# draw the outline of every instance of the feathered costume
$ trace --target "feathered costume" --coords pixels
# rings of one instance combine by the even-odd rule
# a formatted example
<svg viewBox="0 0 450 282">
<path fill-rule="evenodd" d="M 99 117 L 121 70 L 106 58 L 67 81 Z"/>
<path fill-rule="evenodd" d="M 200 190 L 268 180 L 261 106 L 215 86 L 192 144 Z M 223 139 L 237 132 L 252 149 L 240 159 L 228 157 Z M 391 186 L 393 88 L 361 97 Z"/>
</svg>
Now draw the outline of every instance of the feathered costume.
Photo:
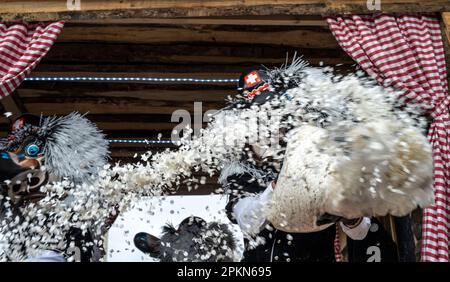
<svg viewBox="0 0 450 282">
<path fill-rule="evenodd" d="M 259 70 L 258 78 L 251 77 L 251 82 L 258 82 L 248 86 L 236 100 L 231 108 L 244 108 L 264 105 L 275 109 L 279 107 L 292 107 L 295 116 L 282 119 L 298 119 L 294 122 L 286 123 L 284 129 L 287 133 L 283 138 L 286 145 L 263 156 L 282 161 L 282 165 L 271 205 L 266 211 L 268 220 L 277 228 L 289 232 L 312 232 L 324 229 L 333 223 L 318 226 L 317 223 L 323 215 L 329 214 L 346 218 L 355 218 L 365 216 L 383 216 L 389 214 L 400 216 L 408 214 L 418 206 L 426 206 L 433 203 L 432 178 L 433 165 L 431 148 L 424 134 L 422 119 L 415 117 L 410 117 L 410 113 L 420 108 L 406 109 L 395 99 L 399 99 L 395 92 L 378 87 L 358 76 L 336 77 L 328 73 L 326 69 L 309 68 L 301 59 L 294 59 L 292 64 L 271 70 Z M 220 179 L 226 179 L 230 169 L 225 169 Z"/>
<path fill-rule="evenodd" d="M 68 178 L 77 183 L 89 181 L 92 175 L 100 169 L 106 164 L 108 155 L 108 142 L 105 137 L 96 126 L 82 115 L 74 112 L 66 116 L 60 117 L 41 117 L 38 124 L 25 123 L 20 116 L 16 121 L 8 138 L 0 140 L 0 150 L 8 152 L 22 153 L 26 158 L 40 158 L 49 174 L 59 179 Z"/>
<path fill-rule="evenodd" d="M 13 123 L 9 137 L 0 140 L 0 149 L 8 160 L 11 167 L 20 167 L 20 173 L 2 183 L 3 192 L 9 196 L 8 202 L 3 201 L 2 206 L 9 207 L 12 202 L 12 208 L 5 209 L 7 214 L 12 211 L 17 214 L 14 218 L 23 220 L 21 211 L 30 202 L 41 201 L 47 194 L 41 192 L 41 188 L 52 181 L 60 181 L 66 179 L 75 184 L 91 183 L 98 177 L 98 173 L 107 162 L 109 144 L 105 137 L 97 127 L 82 115 L 74 112 L 66 116 L 60 117 L 41 117 L 29 114 L 20 115 Z M 64 227 L 68 231 L 64 236 L 64 240 L 60 240 L 62 253 L 69 253 L 73 244 L 80 249 L 80 260 L 85 261 L 91 261 L 95 247 L 90 232 L 84 233 L 75 225 L 68 225 Z M 20 250 L 11 249 L 6 256 L 11 260 L 22 260 L 25 254 L 20 253 L 26 249 Z M 74 201 L 73 197 L 62 197 L 61 201 L 67 202 Z M 37 218 L 32 217 L 25 220 L 27 225 Z M 2 232 L 9 231 L 8 225 L 2 226 Z M 6 236 L 6 240 L 18 240 L 11 236 Z M 46 210 L 42 214 L 51 214 L 52 210 Z M 30 159 L 33 166 L 29 166 Z M 6 234 L 13 234 L 16 230 Z M 18 244 L 14 241 L 12 245 Z"/>
</svg>

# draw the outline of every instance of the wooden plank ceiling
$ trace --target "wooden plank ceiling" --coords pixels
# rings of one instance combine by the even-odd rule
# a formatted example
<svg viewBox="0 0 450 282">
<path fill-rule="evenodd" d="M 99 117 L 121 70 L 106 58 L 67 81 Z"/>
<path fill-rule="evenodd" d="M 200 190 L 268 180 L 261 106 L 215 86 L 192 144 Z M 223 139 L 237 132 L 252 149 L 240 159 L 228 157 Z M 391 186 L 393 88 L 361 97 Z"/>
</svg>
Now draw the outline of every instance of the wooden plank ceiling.
<svg viewBox="0 0 450 282">
<path fill-rule="evenodd" d="M 198 19 L 192 22 L 164 21 L 160 23 L 150 20 L 115 20 L 107 23 L 91 21 L 67 22 L 58 40 L 48 54 L 33 72 L 31 76 L 111 76 L 237 78 L 244 69 L 258 65 L 277 66 L 283 63 L 288 52 L 292 56 L 296 51 L 312 64 L 342 64 L 341 68 L 347 68 L 354 63 L 339 47 L 321 16 L 253 18 L 254 24 L 246 24 L 244 19 L 235 18 L 226 23 L 221 19 Z M 194 102 L 202 102 L 203 111 L 223 108 L 227 95 L 235 95 L 236 86 L 232 84 L 134 83 L 104 82 L 24 82 L 14 94 L 22 109 L 37 114 L 66 114 L 72 111 L 89 112 L 88 117 L 104 130 L 109 138 L 143 138 L 156 139 L 159 133 L 166 140 L 176 124 L 171 122 L 171 115 L 175 110 L 184 109 L 193 112 Z M 113 160 L 127 160 L 135 154 L 145 151 L 150 147 L 118 144 L 112 147 Z M 0 128 L 5 132 L 7 124 L 4 118 Z M 285 23 L 272 25 L 271 20 Z"/>
</svg>

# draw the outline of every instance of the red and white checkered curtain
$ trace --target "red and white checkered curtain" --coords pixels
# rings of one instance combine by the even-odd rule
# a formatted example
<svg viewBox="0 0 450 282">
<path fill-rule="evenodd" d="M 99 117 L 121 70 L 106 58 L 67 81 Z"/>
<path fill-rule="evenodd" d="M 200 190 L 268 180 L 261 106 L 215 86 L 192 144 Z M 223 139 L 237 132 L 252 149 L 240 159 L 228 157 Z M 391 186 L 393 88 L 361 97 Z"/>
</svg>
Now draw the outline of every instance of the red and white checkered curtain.
<svg viewBox="0 0 450 282">
<path fill-rule="evenodd" d="M 408 101 L 421 103 L 429 110 L 429 114 L 433 119 L 428 136 L 434 152 L 434 175 L 435 205 L 424 209 L 421 257 L 421 261 L 449 261 L 450 193 L 450 114 L 449 107 L 450 101 L 448 89 L 444 51 L 440 26 L 438 18 L 423 16 L 412 16 L 370 15 L 364 16 L 353 15 L 326 18 L 332 32 L 340 45 L 366 72 L 372 76 L 382 85 L 404 90 Z"/>
<path fill-rule="evenodd" d="M 13 24 L 9 25 L 0 23 L 0 99 L 7 96 L 13 92 L 46 54 L 57 38 L 65 22 L 55 22 L 48 24 L 37 24 L 33 25 L 21 24 Z"/>
</svg>

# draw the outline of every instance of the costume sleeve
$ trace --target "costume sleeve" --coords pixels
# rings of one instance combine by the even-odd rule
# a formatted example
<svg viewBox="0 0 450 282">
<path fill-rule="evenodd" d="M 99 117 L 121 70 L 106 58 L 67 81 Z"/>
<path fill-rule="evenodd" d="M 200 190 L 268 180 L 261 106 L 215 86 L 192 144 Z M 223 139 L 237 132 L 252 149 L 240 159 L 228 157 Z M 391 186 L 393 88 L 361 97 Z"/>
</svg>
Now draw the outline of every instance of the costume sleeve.
<svg viewBox="0 0 450 282">
<path fill-rule="evenodd" d="M 228 177 L 224 188 L 226 193 L 228 194 L 228 202 L 225 209 L 227 215 L 231 222 L 238 224 L 238 223 L 234 214 L 234 208 L 237 203 L 241 200 L 248 197 L 252 197 L 257 195 L 261 193 L 266 189 L 266 185 L 263 183 L 261 183 L 250 174 L 248 173 L 244 173 L 240 174 L 235 174 Z"/>
<path fill-rule="evenodd" d="M 340 222 L 342 229 L 351 239 L 356 240 L 363 240 L 367 235 L 371 225 L 371 219 L 367 217 L 363 217 L 359 223 L 357 225 L 350 227 Z"/>
<path fill-rule="evenodd" d="M 269 186 L 261 193 L 253 196 L 249 196 L 238 200 L 233 209 L 234 216 L 243 233 L 250 236 L 258 234 L 266 221 L 266 215 L 264 210 L 269 203 L 272 197 L 273 191 L 270 183 Z"/>
</svg>

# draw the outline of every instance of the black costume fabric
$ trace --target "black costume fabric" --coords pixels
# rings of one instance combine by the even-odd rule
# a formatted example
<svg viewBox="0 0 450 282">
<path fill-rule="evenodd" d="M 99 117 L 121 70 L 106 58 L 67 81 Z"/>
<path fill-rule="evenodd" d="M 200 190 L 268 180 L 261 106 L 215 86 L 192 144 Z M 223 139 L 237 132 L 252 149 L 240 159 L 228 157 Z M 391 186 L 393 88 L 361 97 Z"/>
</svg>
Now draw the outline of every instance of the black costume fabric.
<svg viewBox="0 0 450 282">
<path fill-rule="evenodd" d="M 348 260 L 350 262 L 395 262 L 399 261 L 397 246 L 393 240 L 390 233 L 384 228 L 382 223 L 375 218 L 371 218 L 371 227 L 366 237 L 362 240 L 352 240 L 351 238 L 347 238 Z"/>
<path fill-rule="evenodd" d="M 250 247 L 250 243 L 248 239 L 244 239 L 245 248 L 243 262 L 274 262 L 278 261 L 303 262 L 335 262 L 334 245 L 334 241 L 336 233 L 336 227 L 333 225 L 321 231 L 312 233 L 289 233 L 275 229 L 269 222 L 257 236 L 264 238 L 266 244 L 261 244 L 255 247 Z M 397 246 L 392 239 L 390 233 L 386 231 L 381 222 L 372 217 L 372 225 L 366 237 L 362 240 L 353 240 L 347 236 L 347 253 L 349 262 L 395 262 L 399 260 L 398 255 Z M 235 224 L 237 224 L 233 214 L 233 208 L 239 199 L 261 193 L 266 189 L 265 184 L 255 180 L 254 176 L 248 173 L 231 175 L 227 179 L 226 190 L 229 195 L 229 200 L 226 206 L 226 212 L 229 219 Z M 270 176 L 262 181 L 264 182 L 271 181 Z"/>
<path fill-rule="evenodd" d="M 334 241 L 336 229 L 334 225 L 322 231 L 313 233 L 288 233 L 276 229 L 268 223 L 257 236 L 264 238 L 266 244 L 261 244 L 251 249 L 248 239 L 244 239 L 245 248 L 243 262 L 274 262 L 278 261 L 303 262 L 335 262 L 334 249 Z M 247 196 L 262 193 L 266 188 L 265 184 L 255 181 L 253 176 L 247 173 L 229 176 L 227 179 L 227 185 L 226 190 L 229 195 L 229 200 L 226 209 L 227 216 L 233 223 L 237 223 L 233 214 L 233 208 L 238 200 Z"/>
</svg>

